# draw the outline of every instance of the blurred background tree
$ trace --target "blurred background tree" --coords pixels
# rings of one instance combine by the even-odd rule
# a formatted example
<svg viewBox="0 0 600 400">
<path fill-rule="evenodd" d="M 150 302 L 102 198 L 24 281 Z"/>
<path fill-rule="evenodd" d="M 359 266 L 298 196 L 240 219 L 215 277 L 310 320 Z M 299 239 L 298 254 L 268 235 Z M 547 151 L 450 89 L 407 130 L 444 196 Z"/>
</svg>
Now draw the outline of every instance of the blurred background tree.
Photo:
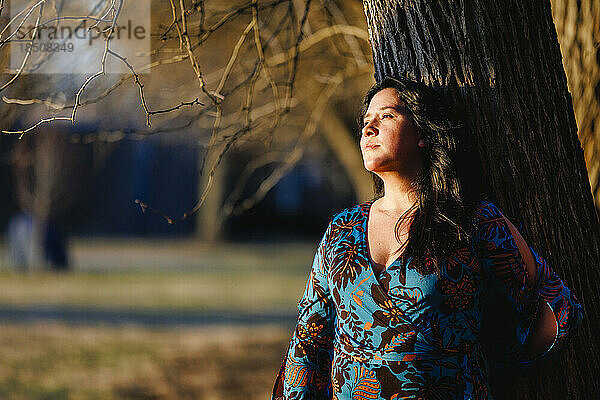
<svg viewBox="0 0 600 400">
<path fill-rule="evenodd" d="M 94 142 L 112 142 L 160 134 L 162 143 L 184 141 L 186 145 L 198 147 L 198 167 L 197 198 L 178 199 L 179 206 L 140 197 L 141 205 L 148 204 L 173 220 L 199 211 L 198 222 L 192 230 L 209 241 L 222 238 L 229 223 L 262 200 L 282 177 L 302 161 L 305 150 L 312 154 L 321 145 L 321 159 L 332 157 L 345 178 L 351 196 L 362 201 L 370 196 L 369 175 L 362 171 L 360 155 L 352 140 L 355 130 L 354 121 L 358 100 L 371 83 L 372 64 L 361 1 L 277 1 L 183 2 L 152 2 L 152 30 L 151 63 L 130 74 L 97 76 L 89 87 L 85 75 L 56 76 L 39 81 L 24 74 L 3 89 L 5 130 L 23 130 L 43 119 L 65 118 L 67 122 L 56 120 L 37 126 L 40 131 L 50 123 L 67 129 L 69 119 L 94 123 L 97 134 L 84 139 L 105 155 L 108 146 Z M 596 112 L 584 112 L 593 106 L 598 79 L 592 69 L 597 63 L 593 12 L 597 11 L 590 2 L 574 2 L 575 6 L 565 0 L 555 2 L 553 9 L 565 16 L 555 18 L 564 47 L 574 43 L 587 49 L 566 51 L 565 66 L 573 65 L 572 86 L 584 94 L 575 97 L 581 140 L 584 145 L 593 189 L 598 185 L 592 137 Z M 242 174 L 226 159 L 237 152 L 245 154 L 246 170 Z M 95 12 L 99 15 L 120 3 L 106 0 Z M 83 85 L 77 115 L 71 114 L 79 90 Z M 585 64 L 590 73 L 576 73 L 574 67 Z M 9 115 L 20 120 L 20 129 L 14 129 Z M 120 63 L 119 54 L 108 53 L 107 58 Z M 36 16 L 37 8 L 32 8 L 31 18 Z M 583 39 L 574 40 L 576 30 Z M 111 114 L 110 120 L 97 117 Z M 16 76 L 7 75 L 6 83 Z M 5 65 L 9 54 L 4 51 Z M 342 184 L 335 191 L 343 192 Z"/>
<path fill-rule="evenodd" d="M 552 13 L 560 44 L 569 90 L 571 94 L 576 118 L 579 138 L 584 151 L 588 175 L 597 210 L 600 206 L 600 139 L 600 109 L 599 105 L 600 99 L 600 5 L 593 1 L 552 0 Z"/>
<path fill-rule="evenodd" d="M 372 82 L 366 30 L 360 3 L 281 1 L 261 2 L 152 2 L 151 62 L 129 74 L 96 76 L 90 81 L 91 74 L 50 75 L 20 74 L 5 75 L 2 90 L 5 114 L 2 128 L 15 134 L 2 140 L 13 144 L 18 136 L 39 133 L 52 126 L 70 133 L 71 140 L 92 148 L 93 164 L 100 170 L 91 189 L 106 191 L 109 180 L 121 192 L 109 196 L 118 205 L 110 210 L 95 200 L 106 193 L 82 197 L 87 213 L 70 228 L 85 234 L 146 233 L 191 233 L 210 241 L 235 237 L 263 220 L 274 230 L 296 222 L 299 233 L 318 230 L 334 210 L 369 196 L 371 185 L 355 142 L 355 114 L 360 96 Z M 153 214 L 140 219 L 130 204 L 136 198 L 144 210 L 151 210 L 171 221 L 185 221 L 182 227 L 170 227 Z M 159 163 L 177 153 L 178 168 L 171 168 L 177 179 L 167 177 Z M 104 2 L 106 7 L 95 9 L 98 16 L 120 2 Z M 300 192 L 301 201 L 283 193 L 293 189 Z M 119 54 L 107 52 L 107 59 L 120 63 Z M 8 40 L 4 46 L 4 65 L 9 57 Z M 121 172 L 112 174 L 114 163 L 122 163 Z M 40 66 L 32 59 L 22 70 Z M 32 7 L 30 18 L 34 18 L 40 9 Z M 273 189 L 281 179 L 286 188 Z M 100 69 L 100 59 L 90 67 Z M 139 183 L 133 185 L 123 182 L 129 179 Z"/>
<path fill-rule="evenodd" d="M 13 168 L 17 204 L 24 213 L 12 218 L 10 230 L 11 250 L 17 253 L 12 256 L 25 269 L 44 267 L 47 261 L 48 266 L 55 269 L 67 269 L 68 262 L 64 240 L 59 230 L 54 226 L 54 222 L 64 216 L 76 203 L 81 192 L 85 187 L 85 153 L 81 147 L 71 142 L 66 134 L 49 128 L 41 135 L 33 135 L 25 137 L 13 146 L 11 157 Z"/>
</svg>

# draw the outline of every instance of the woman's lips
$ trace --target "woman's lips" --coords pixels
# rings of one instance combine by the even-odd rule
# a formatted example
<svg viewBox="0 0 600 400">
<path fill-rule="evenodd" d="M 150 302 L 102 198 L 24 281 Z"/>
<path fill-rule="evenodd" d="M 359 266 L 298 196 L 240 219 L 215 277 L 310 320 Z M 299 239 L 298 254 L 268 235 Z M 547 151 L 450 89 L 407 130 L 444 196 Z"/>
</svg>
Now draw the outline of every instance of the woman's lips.
<svg viewBox="0 0 600 400">
<path fill-rule="evenodd" d="M 375 144 L 369 144 L 371 145 L 367 145 L 365 146 L 365 150 L 370 150 L 374 148 L 379 147 L 379 145 Z"/>
</svg>

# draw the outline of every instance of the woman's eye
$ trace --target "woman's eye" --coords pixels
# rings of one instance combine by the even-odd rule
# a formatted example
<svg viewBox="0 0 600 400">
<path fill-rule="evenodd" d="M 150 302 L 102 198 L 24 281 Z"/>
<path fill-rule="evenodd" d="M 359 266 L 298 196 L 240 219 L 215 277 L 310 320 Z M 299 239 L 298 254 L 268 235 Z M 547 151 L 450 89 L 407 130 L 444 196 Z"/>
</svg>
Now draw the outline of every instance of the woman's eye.
<svg viewBox="0 0 600 400">
<path fill-rule="evenodd" d="M 392 118 L 394 116 L 391 114 L 383 114 L 382 117 L 382 119 L 388 118 Z"/>
</svg>

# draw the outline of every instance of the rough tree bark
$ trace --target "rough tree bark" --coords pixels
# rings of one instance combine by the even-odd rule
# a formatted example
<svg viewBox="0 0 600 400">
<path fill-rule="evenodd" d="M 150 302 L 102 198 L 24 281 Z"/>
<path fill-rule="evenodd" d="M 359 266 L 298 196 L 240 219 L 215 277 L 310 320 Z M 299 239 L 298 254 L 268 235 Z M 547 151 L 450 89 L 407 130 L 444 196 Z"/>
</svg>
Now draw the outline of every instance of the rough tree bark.
<svg viewBox="0 0 600 400">
<path fill-rule="evenodd" d="M 600 210 L 600 2 L 589 0 L 552 0 L 552 11 L 563 56 L 563 62 L 567 77 L 567 82 L 573 98 L 574 109 L 578 127 L 578 135 L 584 149 L 586 163 L 596 206 Z"/>
<path fill-rule="evenodd" d="M 564 280 L 578 295 L 584 306 L 584 323 L 571 344 L 564 349 L 551 367 L 513 384 L 503 383 L 507 391 L 497 397 L 527 399 L 584 399 L 597 398 L 600 388 L 597 376 L 600 371 L 600 347 L 596 338 L 598 333 L 599 228 L 582 149 L 579 141 L 571 97 L 569 93 L 549 1 L 524 2 L 516 0 L 501 2 L 487 1 L 363 0 L 373 53 L 376 81 L 387 75 L 410 77 L 430 85 L 441 87 L 464 106 L 469 118 L 468 124 L 478 140 L 483 172 L 487 187 L 502 209 L 522 222 L 529 242 L 540 251 Z"/>
</svg>

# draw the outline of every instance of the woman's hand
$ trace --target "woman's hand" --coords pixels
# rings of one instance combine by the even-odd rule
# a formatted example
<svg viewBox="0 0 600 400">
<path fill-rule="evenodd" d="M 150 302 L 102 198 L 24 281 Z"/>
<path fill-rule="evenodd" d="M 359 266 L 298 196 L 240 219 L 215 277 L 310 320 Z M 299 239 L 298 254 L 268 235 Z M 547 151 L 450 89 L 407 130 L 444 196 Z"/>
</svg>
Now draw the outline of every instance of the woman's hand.
<svg viewBox="0 0 600 400">
<path fill-rule="evenodd" d="M 546 301 L 540 299 L 540 306 L 538 316 L 523 347 L 523 354 L 526 359 L 532 359 L 546 352 L 553 344 L 558 332 L 558 326 L 553 311 Z"/>
</svg>

